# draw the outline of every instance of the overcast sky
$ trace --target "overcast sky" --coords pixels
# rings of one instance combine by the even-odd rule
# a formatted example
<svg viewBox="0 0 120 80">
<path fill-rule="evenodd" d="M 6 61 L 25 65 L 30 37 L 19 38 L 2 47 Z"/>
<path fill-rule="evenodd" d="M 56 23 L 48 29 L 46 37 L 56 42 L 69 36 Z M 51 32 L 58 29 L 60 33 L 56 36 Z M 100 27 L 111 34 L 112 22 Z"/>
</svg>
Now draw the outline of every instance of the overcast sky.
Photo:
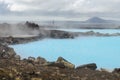
<svg viewBox="0 0 120 80">
<path fill-rule="evenodd" d="M 70 20 L 84 20 L 88 18 L 96 16 L 101 17 L 107 19 L 113 19 L 120 20 L 120 0 L 0 0 L 0 19 L 7 20 L 11 20 L 9 19 L 16 20 L 22 20 L 26 19 L 37 20 Z"/>
</svg>

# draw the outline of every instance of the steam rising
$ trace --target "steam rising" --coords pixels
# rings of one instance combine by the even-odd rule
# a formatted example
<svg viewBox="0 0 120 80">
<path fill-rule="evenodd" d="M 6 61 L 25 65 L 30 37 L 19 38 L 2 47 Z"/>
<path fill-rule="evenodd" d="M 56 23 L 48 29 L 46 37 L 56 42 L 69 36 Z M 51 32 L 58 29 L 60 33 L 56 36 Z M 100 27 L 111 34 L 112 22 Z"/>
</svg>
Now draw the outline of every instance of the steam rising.
<svg viewBox="0 0 120 80">
<path fill-rule="evenodd" d="M 18 24 L 13 24 L 4 23 L 0 24 L 0 37 L 6 37 L 10 36 L 17 37 L 25 37 L 36 36 L 40 33 L 39 29 L 34 29 L 30 28 L 25 24 L 20 23 Z"/>
</svg>

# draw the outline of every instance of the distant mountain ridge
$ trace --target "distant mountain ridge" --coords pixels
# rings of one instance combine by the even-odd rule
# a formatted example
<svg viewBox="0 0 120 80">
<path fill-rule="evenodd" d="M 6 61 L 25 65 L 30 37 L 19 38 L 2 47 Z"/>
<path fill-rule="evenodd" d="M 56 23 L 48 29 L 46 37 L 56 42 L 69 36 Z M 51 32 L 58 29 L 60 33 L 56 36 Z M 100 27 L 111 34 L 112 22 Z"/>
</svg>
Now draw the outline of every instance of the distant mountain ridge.
<svg viewBox="0 0 120 80">
<path fill-rule="evenodd" d="M 97 17 L 93 17 L 85 21 L 82 22 L 86 23 L 118 23 L 120 21 L 111 20 L 107 20 Z"/>
<path fill-rule="evenodd" d="M 84 22 L 95 23 L 103 23 L 107 21 L 103 19 L 98 17 L 93 17 L 89 19 Z"/>
</svg>

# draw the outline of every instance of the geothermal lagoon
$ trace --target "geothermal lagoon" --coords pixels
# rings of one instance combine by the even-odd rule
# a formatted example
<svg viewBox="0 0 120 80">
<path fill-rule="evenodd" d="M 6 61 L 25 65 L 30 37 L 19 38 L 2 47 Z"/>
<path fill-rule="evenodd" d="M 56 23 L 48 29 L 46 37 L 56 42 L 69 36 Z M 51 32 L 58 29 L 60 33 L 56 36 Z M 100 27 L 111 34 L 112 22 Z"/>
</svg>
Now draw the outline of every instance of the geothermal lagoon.
<svg viewBox="0 0 120 80">
<path fill-rule="evenodd" d="M 14 45 L 10 45 L 10 47 L 13 47 L 17 54 L 19 54 L 22 58 L 26 58 L 30 56 L 34 57 L 38 57 L 39 56 L 43 57 L 47 60 L 50 61 L 54 61 L 60 56 L 64 58 L 70 62 L 74 64 L 77 66 L 84 64 L 91 63 L 96 63 L 98 67 L 98 69 L 100 68 L 113 69 L 118 67 L 119 69 L 120 65 L 119 63 L 120 59 L 120 37 L 94 37 L 96 36 L 82 37 L 80 36 L 74 39 L 53 39 L 47 38 L 49 39 L 44 39 L 37 41 L 24 44 Z M 113 30 L 107 30 L 110 32 Z M 104 32 L 106 31 L 101 31 Z"/>
</svg>

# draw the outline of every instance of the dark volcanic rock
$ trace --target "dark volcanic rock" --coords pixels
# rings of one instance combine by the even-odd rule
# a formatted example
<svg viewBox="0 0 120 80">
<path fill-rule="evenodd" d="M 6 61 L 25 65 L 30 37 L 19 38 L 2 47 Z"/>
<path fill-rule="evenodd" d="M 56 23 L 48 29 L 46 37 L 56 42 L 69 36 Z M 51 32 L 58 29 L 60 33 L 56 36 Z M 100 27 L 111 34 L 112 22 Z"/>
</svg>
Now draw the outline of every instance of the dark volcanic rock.
<svg viewBox="0 0 120 80">
<path fill-rule="evenodd" d="M 13 80 L 15 79 L 11 76 L 10 75 L 9 73 L 11 73 L 6 70 L 2 68 L 0 68 L 0 80 Z"/>
<path fill-rule="evenodd" d="M 44 64 L 48 61 L 47 60 L 39 56 L 39 58 L 38 56 L 36 60 L 35 58 L 35 63 L 40 64 Z"/>
<path fill-rule="evenodd" d="M 86 69 L 96 70 L 97 67 L 95 63 L 90 63 L 92 64 L 88 64 L 82 65 L 76 68 L 77 69 L 79 69 L 86 68 L 84 69 L 88 68 Z"/>
<path fill-rule="evenodd" d="M 17 60 L 20 60 L 21 59 L 20 55 L 16 55 L 13 57 Z"/>
<path fill-rule="evenodd" d="M 24 24 L 27 25 L 29 28 L 34 29 L 39 29 L 39 25 L 35 23 L 29 22 L 28 21 Z"/>
<path fill-rule="evenodd" d="M 75 67 L 75 65 L 69 62 L 63 58 L 61 57 L 59 57 L 56 62 L 48 62 L 44 65 L 49 66 L 62 68 L 74 69 Z"/>
<path fill-rule="evenodd" d="M 115 73 L 119 73 L 120 75 L 120 68 L 116 68 L 112 71 Z"/>
<path fill-rule="evenodd" d="M 55 62 L 58 63 L 64 64 L 65 67 L 68 68 L 74 69 L 75 67 L 75 65 L 69 62 L 63 58 L 62 57 L 58 57 L 57 61 Z"/>
<path fill-rule="evenodd" d="M 53 38 L 58 38 L 62 39 L 69 38 L 74 38 L 75 36 L 75 34 L 73 33 L 68 32 L 64 31 L 54 30 L 50 30 L 50 37 Z"/>
<path fill-rule="evenodd" d="M 0 44 L 0 58 L 4 58 L 8 59 L 9 58 L 13 58 L 16 54 L 13 48 L 8 48 L 7 46 Z"/>
<path fill-rule="evenodd" d="M 66 68 L 64 64 L 60 63 L 52 62 L 48 62 L 44 65 L 48 66 L 61 68 Z"/>
<path fill-rule="evenodd" d="M 28 61 L 35 61 L 35 58 L 33 57 L 28 57 Z"/>
</svg>

